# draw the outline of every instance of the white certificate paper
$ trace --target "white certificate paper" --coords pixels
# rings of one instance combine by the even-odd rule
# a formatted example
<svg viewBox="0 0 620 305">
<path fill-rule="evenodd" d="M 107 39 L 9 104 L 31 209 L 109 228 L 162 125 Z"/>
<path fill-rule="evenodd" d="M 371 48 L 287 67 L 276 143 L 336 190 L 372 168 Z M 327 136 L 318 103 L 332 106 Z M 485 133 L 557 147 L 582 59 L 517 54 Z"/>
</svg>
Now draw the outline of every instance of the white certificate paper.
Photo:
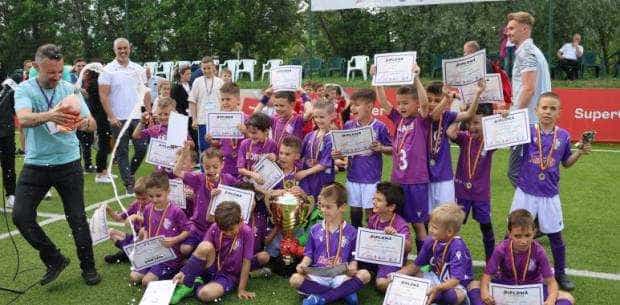
<svg viewBox="0 0 620 305">
<path fill-rule="evenodd" d="M 479 99 L 479 103 L 502 103 L 504 100 L 503 91 L 500 74 L 494 73 L 490 74 L 486 74 L 486 86 L 484 91 Z M 477 87 L 477 83 L 472 84 L 459 87 L 461 92 L 461 100 L 465 101 L 468 104 L 472 103 Z"/>
<path fill-rule="evenodd" d="M 259 174 L 263 179 L 265 183 L 258 185 L 260 184 L 253 183 L 260 188 L 266 190 L 272 190 L 277 184 L 283 180 L 285 175 L 281 169 L 278 164 L 270 160 L 266 156 L 262 156 L 256 163 L 253 167 L 253 170 Z"/>
<path fill-rule="evenodd" d="M 176 285 L 172 280 L 165 280 L 163 281 L 151 281 L 148 285 L 139 304 L 140 305 L 168 305 L 174 292 Z"/>
<path fill-rule="evenodd" d="M 413 84 L 414 76 L 412 69 L 414 63 L 416 63 L 416 54 L 415 50 L 410 52 L 375 54 L 374 59 L 376 69 L 376 73 L 372 80 L 372 86 L 383 86 L 404 85 Z"/>
<path fill-rule="evenodd" d="M 330 131 L 334 150 L 339 151 L 344 156 L 367 155 L 372 153 L 371 147 L 374 140 L 374 137 L 371 125 L 353 129 L 337 130 Z"/>
<path fill-rule="evenodd" d="M 270 79 L 273 91 L 275 92 L 282 91 L 295 91 L 301 87 L 302 77 L 302 71 L 303 67 L 296 65 L 286 65 L 277 67 L 270 70 Z"/>
<path fill-rule="evenodd" d="M 405 237 L 401 234 L 390 235 L 378 230 L 374 230 L 360 227 L 357 231 L 357 237 L 355 257 L 356 261 L 362 261 L 375 264 L 402 267 L 404 258 L 405 242 Z"/>
<path fill-rule="evenodd" d="M 446 59 L 442 60 L 443 80 L 444 83 L 450 86 L 463 86 L 475 83 L 484 78 L 486 74 L 486 52 L 484 49 L 474 53 L 463 57 L 452 59 Z"/>
<path fill-rule="evenodd" d="M 164 247 L 163 242 L 163 236 L 158 236 L 148 239 L 124 246 L 123 249 L 127 256 L 129 257 L 133 270 L 141 270 L 165 262 L 176 259 L 176 255 L 172 249 Z"/>
<path fill-rule="evenodd" d="M 387 289 L 383 303 L 383 305 L 426 305 L 427 299 L 427 292 L 430 288 L 431 284 L 428 279 L 412 277 L 396 273 L 392 273 L 393 278 Z"/>
<path fill-rule="evenodd" d="M 187 207 L 184 185 L 182 179 L 170 179 L 169 182 L 170 191 L 169 195 L 169 199 L 177 206 L 182 209 L 186 209 Z"/>
<path fill-rule="evenodd" d="M 207 114 L 207 134 L 210 134 L 212 138 L 219 139 L 225 138 L 240 139 L 244 138 L 244 136 L 239 129 L 238 126 L 244 123 L 243 118 L 243 112 L 211 112 Z"/>
<path fill-rule="evenodd" d="M 239 204 L 241 208 L 242 216 L 244 222 L 248 223 L 251 215 L 252 207 L 255 195 L 253 191 L 236 188 L 220 184 L 218 187 L 220 193 L 212 199 L 209 208 L 209 215 L 214 215 L 215 210 L 220 203 L 224 201 L 231 201 L 235 202 Z"/>
<path fill-rule="evenodd" d="M 167 130 L 166 144 L 172 146 L 178 146 L 182 147 L 188 136 L 188 123 L 189 117 L 175 112 L 171 112 L 169 118 Z"/>
<path fill-rule="evenodd" d="M 165 140 L 155 138 L 151 138 L 150 141 L 147 153 L 146 161 L 147 163 L 173 169 L 176 162 L 177 156 L 177 151 L 183 147 L 171 145 L 167 145 Z"/>
<path fill-rule="evenodd" d="M 521 144 L 530 143 L 531 138 L 528 113 L 527 109 L 521 109 L 509 113 L 506 117 L 499 115 L 486 116 L 482 118 L 482 124 L 484 140 L 484 149 L 487 150 L 509 147 Z"/>
<path fill-rule="evenodd" d="M 490 286 L 490 293 L 494 300 L 496 305 L 543 305 L 544 301 L 543 288 L 543 284 L 525 285 L 517 286 L 503 285 L 491 283 Z"/>
<path fill-rule="evenodd" d="M 109 239 L 108 229 L 106 217 L 106 209 L 107 205 L 103 204 L 98 208 L 96 209 L 91 218 L 89 223 L 89 227 L 92 241 L 92 245 L 96 245 L 100 243 Z"/>
</svg>

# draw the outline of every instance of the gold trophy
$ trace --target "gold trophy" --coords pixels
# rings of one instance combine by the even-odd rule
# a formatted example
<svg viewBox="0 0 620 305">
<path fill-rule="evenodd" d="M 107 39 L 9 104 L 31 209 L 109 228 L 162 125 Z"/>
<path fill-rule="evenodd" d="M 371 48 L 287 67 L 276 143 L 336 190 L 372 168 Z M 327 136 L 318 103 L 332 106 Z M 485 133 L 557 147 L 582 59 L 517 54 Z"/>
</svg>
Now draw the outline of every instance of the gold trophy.
<svg viewBox="0 0 620 305">
<path fill-rule="evenodd" d="M 310 212 L 310 208 L 305 199 L 294 195 L 286 191 L 283 195 L 279 196 L 272 201 L 270 208 L 272 221 L 276 227 L 281 228 L 283 238 L 280 243 L 280 250 L 283 260 L 286 265 L 290 265 L 296 258 L 303 257 L 304 247 L 300 245 L 295 233 L 295 229 L 301 226 L 306 222 Z"/>
</svg>

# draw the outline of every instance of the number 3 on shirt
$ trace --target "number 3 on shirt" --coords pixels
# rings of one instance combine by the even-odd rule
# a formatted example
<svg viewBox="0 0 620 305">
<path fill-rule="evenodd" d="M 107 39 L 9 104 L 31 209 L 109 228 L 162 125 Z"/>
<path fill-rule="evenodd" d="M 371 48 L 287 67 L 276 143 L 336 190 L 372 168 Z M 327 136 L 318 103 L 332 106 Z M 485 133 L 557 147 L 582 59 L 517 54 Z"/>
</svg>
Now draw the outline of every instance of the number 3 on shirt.
<svg viewBox="0 0 620 305">
<path fill-rule="evenodd" d="M 399 168 L 401 171 L 405 171 L 408 167 L 408 162 L 406 158 L 406 151 L 403 149 L 401 149 L 398 153 L 398 157 L 399 161 L 398 164 Z"/>
</svg>

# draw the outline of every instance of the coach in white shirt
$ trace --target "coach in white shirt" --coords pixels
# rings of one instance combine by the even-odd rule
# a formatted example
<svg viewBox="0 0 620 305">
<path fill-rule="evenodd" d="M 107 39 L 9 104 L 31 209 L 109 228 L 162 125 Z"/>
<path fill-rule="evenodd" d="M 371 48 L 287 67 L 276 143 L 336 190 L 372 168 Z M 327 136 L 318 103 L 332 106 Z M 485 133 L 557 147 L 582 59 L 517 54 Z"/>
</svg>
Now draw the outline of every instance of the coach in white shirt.
<svg viewBox="0 0 620 305">
<path fill-rule="evenodd" d="M 220 89 L 224 82 L 219 78 L 215 76 L 215 65 L 213 59 L 208 56 L 204 56 L 201 61 L 201 67 L 203 71 L 203 75 L 195 79 L 192 85 L 188 98 L 190 113 L 193 119 L 193 129 L 198 128 L 198 145 L 200 153 L 209 146 L 205 138 L 206 132 L 206 120 L 208 112 L 219 111 Z"/>
<path fill-rule="evenodd" d="M 563 69 L 569 80 L 574 80 L 578 78 L 578 74 L 580 69 L 580 65 L 579 61 L 583 54 L 584 50 L 580 44 L 581 40 L 581 37 L 579 33 L 573 35 L 572 43 L 566 43 L 558 50 L 557 55 L 560 59 L 558 67 Z"/>
<path fill-rule="evenodd" d="M 129 163 L 128 143 L 130 136 L 138 123 L 141 113 L 141 106 L 144 105 L 150 112 L 150 96 L 147 89 L 145 96 L 138 96 L 138 89 L 146 84 L 147 79 L 144 68 L 129 60 L 131 49 L 129 41 L 124 38 L 119 38 L 114 41 L 113 47 L 116 58 L 104 67 L 104 71 L 98 78 L 101 102 L 109 120 L 114 138 L 118 136 L 123 125 L 127 120 L 131 120 L 128 130 L 120 137 L 116 157 L 118 161 L 120 174 L 128 194 L 133 194 L 134 175 L 145 156 L 147 144 L 146 140 L 132 140 L 135 154 Z M 134 105 L 140 102 L 139 106 Z"/>
</svg>

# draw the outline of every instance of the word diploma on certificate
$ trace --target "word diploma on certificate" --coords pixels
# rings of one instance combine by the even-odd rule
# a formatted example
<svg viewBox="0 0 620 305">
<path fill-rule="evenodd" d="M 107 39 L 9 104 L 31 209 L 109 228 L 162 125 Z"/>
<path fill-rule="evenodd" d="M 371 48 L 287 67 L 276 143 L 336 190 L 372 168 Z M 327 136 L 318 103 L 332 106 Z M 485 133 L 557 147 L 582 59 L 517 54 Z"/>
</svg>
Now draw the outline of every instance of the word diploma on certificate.
<svg viewBox="0 0 620 305">
<path fill-rule="evenodd" d="M 494 284 L 496 283 L 490 283 L 490 293 L 494 300 L 496 305 L 543 305 L 544 301 L 543 288 L 543 284 L 523 285 L 517 286 Z"/>
<path fill-rule="evenodd" d="M 301 87 L 302 77 L 302 71 L 303 67 L 298 65 L 287 65 L 278 67 L 270 69 L 270 81 L 272 88 L 274 92 L 283 91 L 295 91 Z"/>
<path fill-rule="evenodd" d="M 443 81 L 446 85 L 459 87 L 477 83 L 480 80 L 485 78 L 486 72 L 486 52 L 484 49 L 474 53 L 463 57 L 452 59 L 446 59 L 442 60 Z"/>
<path fill-rule="evenodd" d="M 243 219 L 245 223 L 249 223 L 250 218 L 254 200 L 254 195 L 255 195 L 253 191 L 241 189 L 224 185 L 219 185 L 218 188 L 221 192 L 213 198 L 210 204 L 209 209 L 209 215 L 214 215 L 215 210 L 219 204 L 225 201 L 231 201 L 235 202 L 240 205 L 241 210 Z"/>
<path fill-rule="evenodd" d="M 133 270 L 141 270 L 165 262 L 176 259 L 176 255 L 172 249 L 164 247 L 163 241 L 164 237 L 162 236 L 156 236 L 151 238 L 127 245 L 122 248 L 130 260 Z"/>
<path fill-rule="evenodd" d="M 383 305 L 426 305 L 427 299 L 428 298 L 427 293 L 431 286 L 430 280 L 422 278 L 418 278 L 396 273 L 392 273 L 392 280 L 387 289 L 383 303 Z"/>
<path fill-rule="evenodd" d="M 345 156 L 368 155 L 372 153 L 371 147 L 374 140 L 373 130 L 371 126 L 364 126 L 359 128 L 342 130 L 334 130 L 330 132 L 334 149 Z"/>
<path fill-rule="evenodd" d="M 527 109 L 520 109 L 509 113 L 506 117 L 499 115 L 486 116 L 482 118 L 482 125 L 484 140 L 484 150 L 490 150 L 504 148 L 527 143 L 530 143 L 531 137 L 529 123 L 529 118 Z"/>
<path fill-rule="evenodd" d="M 90 234 L 91 232 L 92 245 L 96 245 L 100 243 L 109 239 L 108 229 L 106 217 L 106 203 L 97 208 L 89 222 Z"/>
<path fill-rule="evenodd" d="M 390 235 L 383 232 L 383 231 L 364 228 L 358 228 L 357 235 L 357 239 L 355 255 L 356 260 L 375 264 L 402 267 L 404 258 L 405 242 L 405 237 L 401 234 Z"/>
<path fill-rule="evenodd" d="M 416 51 L 411 51 L 409 52 L 375 54 L 374 60 L 376 69 L 376 72 L 372 80 L 372 86 L 387 86 L 406 85 L 413 84 L 414 76 L 412 69 L 413 66 L 416 62 Z"/>
<path fill-rule="evenodd" d="M 176 163 L 177 153 L 178 149 L 179 150 L 183 148 L 178 146 L 172 145 L 168 145 L 165 140 L 155 138 L 151 138 L 148 148 L 146 160 L 147 163 L 154 165 L 172 169 Z"/>
<path fill-rule="evenodd" d="M 217 139 L 240 139 L 244 138 L 244 136 L 239 129 L 239 126 L 244 123 L 244 116 L 242 112 L 212 112 L 207 114 L 207 133 L 211 135 L 212 138 Z"/>
<path fill-rule="evenodd" d="M 178 207 L 182 209 L 186 209 L 187 207 L 186 199 L 185 194 L 185 187 L 183 181 L 180 179 L 170 179 L 169 182 L 170 190 L 169 199 Z"/>
<path fill-rule="evenodd" d="M 261 184 L 253 183 L 258 187 L 265 190 L 272 190 L 277 184 L 283 180 L 285 175 L 279 166 L 274 162 L 270 160 L 265 156 L 262 156 L 256 163 L 253 167 L 253 170 L 259 174 L 262 178 L 264 182 Z"/>
</svg>

